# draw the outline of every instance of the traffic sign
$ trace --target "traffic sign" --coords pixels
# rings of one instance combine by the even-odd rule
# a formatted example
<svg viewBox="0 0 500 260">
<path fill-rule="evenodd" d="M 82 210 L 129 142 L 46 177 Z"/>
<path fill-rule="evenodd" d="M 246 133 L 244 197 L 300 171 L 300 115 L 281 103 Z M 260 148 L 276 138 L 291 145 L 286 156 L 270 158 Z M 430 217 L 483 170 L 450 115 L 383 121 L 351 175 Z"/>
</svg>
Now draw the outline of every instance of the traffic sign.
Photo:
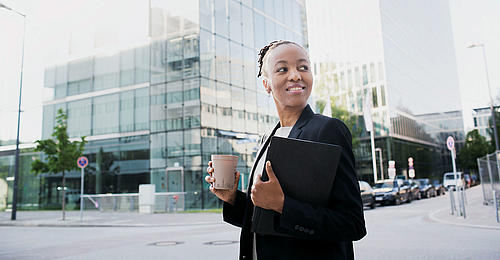
<svg viewBox="0 0 500 260">
<path fill-rule="evenodd" d="M 416 177 L 415 176 L 415 170 L 412 168 L 410 168 L 408 174 L 409 172 L 409 177 L 412 178 Z"/>
<path fill-rule="evenodd" d="M 88 165 L 88 159 L 84 156 L 82 156 L 78 158 L 77 161 L 77 165 L 78 167 L 83 169 L 84 168 Z"/>
<path fill-rule="evenodd" d="M 411 168 L 413 165 L 413 159 L 414 158 L 410 157 L 408 159 L 408 164 Z"/>
<path fill-rule="evenodd" d="M 447 139 L 446 143 L 447 145 L 447 147 L 451 152 L 454 148 L 454 143 L 455 145 L 454 138 L 451 136 L 450 135 Z"/>
<path fill-rule="evenodd" d="M 391 160 L 388 162 L 389 168 L 395 168 L 395 161 Z"/>
</svg>

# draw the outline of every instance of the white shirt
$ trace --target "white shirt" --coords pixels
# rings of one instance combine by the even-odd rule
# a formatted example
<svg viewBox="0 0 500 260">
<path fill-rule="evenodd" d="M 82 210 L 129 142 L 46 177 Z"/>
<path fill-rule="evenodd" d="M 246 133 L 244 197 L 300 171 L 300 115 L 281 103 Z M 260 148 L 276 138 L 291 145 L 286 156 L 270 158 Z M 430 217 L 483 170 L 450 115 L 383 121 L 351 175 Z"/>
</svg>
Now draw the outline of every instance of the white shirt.
<svg viewBox="0 0 500 260">
<path fill-rule="evenodd" d="M 265 159 L 267 155 L 267 146 L 261 157 L 257 163 L 254 174 L 253 179 L 253 183 L 255 183 L 257 179 L 255 179 L 259 177 L 262 175 L 265 163 Z M 281 127 L 276 130 L 274 136 L 283 137 L 288 137 L 292 129 L 292 127 Z M 256 238 L 254 233 L 253 246 L 253 260 L 257 260 L 256 245 Z M 250 191 L 248 192 L 251 192 L 251 188 L 250 186 Z"/>
</svg>

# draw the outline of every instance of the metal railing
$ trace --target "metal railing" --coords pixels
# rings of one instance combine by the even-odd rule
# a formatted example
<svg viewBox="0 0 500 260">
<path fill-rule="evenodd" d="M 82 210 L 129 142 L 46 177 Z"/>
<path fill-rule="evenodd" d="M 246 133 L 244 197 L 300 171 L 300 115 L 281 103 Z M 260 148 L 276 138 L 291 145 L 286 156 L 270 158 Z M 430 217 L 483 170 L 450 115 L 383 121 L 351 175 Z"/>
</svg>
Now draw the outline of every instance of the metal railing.
<svg viewBox="0 0 500 260">
<path fill-rule="evenodd" d="M 485 155 L 485 156 L 477 159 L 478 169 L 482 188 L 483 194 L 483 205 L 494 205 L 495 209 L 496 220 L 500 223 L 499 215 L 498 208 L 499 210 L 500 194 L 500 151 L 493 152 L 495 153 Z"/>
<path fill-rule="evenodd" d="M 89 195 L 91 194 L 82 195 L 83 203 L 83 211 L 119 212 L 139 212 L 139 193 L 123 193 L 121 194 L 97 194 Z M 187 192 L 154 192 L 155 198 L 154 212 L 157 213 L 184 211 L 186 207 L 186 198 Z"/>
</svg>

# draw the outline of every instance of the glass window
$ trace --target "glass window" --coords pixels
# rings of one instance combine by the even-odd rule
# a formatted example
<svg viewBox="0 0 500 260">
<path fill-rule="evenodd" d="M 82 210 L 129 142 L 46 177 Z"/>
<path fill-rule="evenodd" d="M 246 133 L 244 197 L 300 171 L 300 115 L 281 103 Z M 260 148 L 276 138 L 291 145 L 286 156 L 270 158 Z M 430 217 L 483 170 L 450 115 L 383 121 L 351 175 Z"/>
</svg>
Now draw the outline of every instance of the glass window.
<svg viewBox="0 0 500 260">
<path fill-rule="evenodd" d="M 275 0 L 275 10 L 274 14 L 276 19 L 281 22 L 283 23 L 284 21 L 284 5 L 285 3 L 283 1 L 285 0 Z M 288 3 L 288 2 L 286 3 L 287 5 Z"/>
<path fill-rule="evenodd" d="M 278 40 L 276 33 L 276 25 L 273 21 L 268 18 L 266 18 L 265 21 L 265 28 L 266 42 L 263 46 L 275 40 Z"/>
<path fill-rule="evenodd" d="M 120 53 L 120 86 L 134 85 L 134 51 L 133 49 L 131 50 L 127 50 Z"/>
<path fill-rule="evenodd" d="M 229 21 L 230 33 L 230 39 L 239 43 L 243 42 L 242 41 L 242 23 L 241 10 L 241 6 L 240 2 L 236 2 L 235 0 L 229 0 L 229 4 L 230 12 L 229 16 L 230 22 Z"/>
<path fill-rule="evenodd" d="M 378 100 L 377 89 L 378 88 L 374 87 L 372 89 L 372 98 L 373 106 L 374 108 L 378 107 Z"/>
<path fill-rule="evenodd" d="M 201 29 L 200 34 L 200 60 L 201 64 L 200 71 L 201 75 L 208 78 L 215 79 L 215 50 L 214 35 Z"/>
<path fill-rule="evenodd" d="M 245 89 L 244 92 L 244 108 L 247 112 L 251 112 L 256 113 L 257 111 L 257 96 L 255 90 Z"/>
<path fill-rule="evenodd" d="M 55 113 L 54 106 L 52 105 L 46 105 L 44 106 L 43 107 L 43 123 L 42 138 L 45 139 L 50 138 L 51 134 L 52 134 L 54 125 L 55 117 Z"/>
<path fill-rule="evenodd" d="M 217 36 L 216 37 L 216 70 L 217 80 L 220 81 L 229 83 L 230 79 L 229 56 L 229 41 L 221 37 Z"/>
<path fill-rule="evenodd" d="M 184 60 L 183 77 L 186 78 L 196 76 L 198 76 L 200 72 L 199 62 L 198 49 L 198 35 L 192 35 L 184 37 Z"/>
<path fill-rule="evenodd" d="M 361 78 L 360 74 L 359 67 L 356 67 L 355 70 L 355 86 L 357 87 L 361 87 Z"/>
<path fill-rule="evenodd" d="M 264 1 L 266 0 L 254 0 L 253 3 L 253 7 L 258 9 L 263 12 L 264 12 Z"/>
<path fill-rule="evenodd" d="M 67 94 L 67 66 L 63 65 L 62 66 L 58 66 L 56 69 L 55 88 L 55 92 L 54 94 L 56 99 L 65 97 Z"/>
<path fill-rule="evenodd" d="M 178 157 L 183 156 L 183 148 L 184 144 L 183 135 L 183 131 L 170 131 L 172 132 L 167 132 L 167 153 L 168 157 Z"/>
<path fill-rule="evenodd" d="M 215 2 L 215 29 L 216 34 L 221 35 L 225 37 L 228 37 L 228 18 L 227 20 L 228 12 L 227 4 L 226 0 L 214 0 Z"/>
<path fill-rule="evenodd" d="M 151 45 L 151 84 L 155 84 L 162 83 L 166 82 L 166 44 L 166 40 L 159 40 L 157 41 L 153 41 Z"/>
<path fill-rule="evenodd" d="M 364 85 L 368 84 L 368 78 L 367 65 L 363 65 L 362 68 L 363 86 Z"/>
<path fill-rule="evenodd" d="M 352 75 L 352 71 L 353 70 L 349 69 L 347 75 L 348 89 L 352 89 L 353 84 Z"/>
<path fill-rule="evenodd" d="M 132 90 L 133 91 L 128 91 L 120 93 L 120 132 L 127 132 L 134 131 L 134 91 Z"/>
<path fill-rule="evenodd" d="M 266 32 L 267 28 L 266 27 L 265 20 L 264 16 L 261 15 L 257 13 L 254 13 L 254 36 L 255 48 L 259 49 L 267 45 Z"/>
<path fill-rule="evenodd" d="M 55 86 L 56 68 L 57 67 L 50 67 L 44 70 L 44 87 L 48 88 L 52 88 Z"/>
<path fill-rule="evenodd" d="M 244 92 L 243 88 L 232 86 L 231 89 L 231 105 L 233 109 L 240 110 L 244 110 L 245 107 L 244 106 L 245 101 L 244 96 Z"/>
<path fill-rule="evenodd" d="M 112 95 L 108 95 L 96 97 L 93 100 L 92 121 L 93 131 L 92 135 L 95 135 L 111 133 L 117 133 L 119 129 L 119 121 L 118 123 L 119 115 L 119 94 L 114 94 Z"/>
<path fill-rule="evenodd" d="M 68 96 L 77 94 L 84 93 L 91 91 L 92 87 L 93 67 L 93 58 L 86 58 L 70 62 L 68 66 Z"/>
<path fill-rule="evenodd" d="M 149 81 L 149 77 L 150 55 L 150 50 L 149 46 L 145 46 L 145 47 L 136 48 L 135 51 L 135 84 L 147 82 Z"/>
<path fill-rule="evenodd" d="M 207 30 L 211 32 L 213 32 L 212 26 L 213 12 L 213 1 L 211 0 L 201 0 L 199 1 L 200 5 L 200 27 Z"/>
<path fill-rule="evenodd" d="M 288 1 L 285 5 L 284 3 L 284 24 L 289 26 L 289 27 L 293 25 L 292 23 L 293 23 L 292 19 L 293 17 L 292 10 L 292 6 Z"/>
<path fill-rule="evenodd" d="M 192 129 L 188 130 L 184 130 L 184 153 L 186 156 L 201 155 L 201 138 L 200 129 Z"/>
<path fill-rule="evenodd" d="M 119 86 L 119 55 L 112 55 L 110 56 L 101 56 L 95 57 L 94 64 L 94 90 L 99 90 L 111 88 Z"/>
<path fill-rule="evenodd" d="M 150 147 L 151 168 L 160 167 L 166 167 L 167 150 L 166 139 L 166 133 L 158 133 L 156 134 L 151 134 L 150 137 L 151 138 Z"/>
<path fill-rule="evenodd" d="M 275 16 L 274 9 L 274 0 L 265 0 L 264 3 L 264 11 L 267 15 L 271 16 Z"/>
<path fill-rule="evenodd" d="M 242 46 L 239 44 L 231 41 L 230 45 L 231 61 L 231 83 L 240 87 L 243 87 L 243 67 Z"/>
<path fill-rule="evenodd" d="M 374 63 L 370 63 L 370 82 L 374 82 L 375 80 L 375 67 Z"/>
<path fill-rule="evenodd" d="M 86 99 L 77 101 L 68 102 L 68 133 L 70 137 L 76 137 L 89 136 L 91 133 L 91 99 Z"/>
<path fill-rule="evenodd" d="M 385 89 L 384 85 L 382 85 L 380 86 L 381 98 L 381 102 L 382 106 L 385 106 L 386 104 Z"/>
<path fill-rule="evenodd" d="M 183 49 L 182 43 L 183 43 L 181 38 L 177 38 L 168 40 L 167 45 L 167 80 L 168 82 L 182 79 L 183 67 Z"/>
<path fill-rule="evenodd" d="M 228 85 L 221 82 L 217 82 L 217 124 L 218 128 L 225 130 L 231 130 L 231 125 L 232 127 L 231 120 L 232 116 L 231 101 L 231 87 Z"/>
<path fill-rule="evenodd" d="M 147 88 L 143 88 L 135 90 L 135 106 L 134 110 L 135 118 L 135 131 L 146 130 L 148 129 L 149 115 L 149 89 Z"/>
<path fill-rule="evenodd" d="M 243 6 L 242 11 L 242 27 L 243 31 L 242 40 L 243 44 L 249 47 L 253 48 L 254 46 L 254 40 L 253 15 L 253 11 L 249 8 Z"/>
<path fill-rule="evenodd" d="M 151 124 L 150 128 L 152 132 L 163 131 L 167 130 L 166 129 L 166 85 L 161 85 L 151 86 L 150 90 L 151 92 L 151 96 L 150 100 L 151 105 L 150 110 Z"/>
</svg>

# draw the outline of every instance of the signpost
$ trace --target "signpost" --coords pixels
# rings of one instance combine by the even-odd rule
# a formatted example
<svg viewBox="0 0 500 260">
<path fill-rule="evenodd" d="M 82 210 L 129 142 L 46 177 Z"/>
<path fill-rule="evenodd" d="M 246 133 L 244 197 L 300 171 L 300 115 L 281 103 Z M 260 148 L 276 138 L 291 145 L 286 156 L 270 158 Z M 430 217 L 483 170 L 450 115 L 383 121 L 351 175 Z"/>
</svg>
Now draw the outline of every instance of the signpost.
<svg viewBox="0 0 500 260">
<path fill-rule="evenodd" d="M 413 167 L 413 158 L 411 157 L 408 158 L 409 172 L 408 170 L 409 177 L 413 179 L 415 176 L 415 171 Z"/>
<path fill-rule="evenodd" d="M 82 223 L 83 219 L 83 203 L 84 197 L 83 199 L 84 185 L 84 168 L 88 166 L 88 159 L 84 156 L 82 156 L 77 159 L 77 165 L 80 169 L 81 167 L 81 186 L 80 205 L 80 220 Z"/>
<path fill-rule="evenodd" d="M 460 215 L 464 215 L 464 219 L 466 217 L 465 210 L 464 200 L 463 195 L 463 186 L 461 191 L 459 184 L 459 179 L 458 181 L 459 176 L 457 175 L 455 159 L 456 158 L 456 154 L 454 138 L 452 136 L 448 136 L 446 142 L 448 150 L 450 150 L 455 181 L 455 191 L 457 191 L 457 196 L 460 209 Z M 456 209 L 454 196 L 453 193 L 453 189 L 450 189 L 451 213 L 453 214 L 456 210 L 458 214 L 459 213 Z"/>
<path fill-rule="evenodd" d="M 390 179 L 394 180 L 396 175 L 395 163 L 396 162 L 392 160 L 388 162 L 389 167 L 388 170 L 388 175 Z"/>
</svg>

